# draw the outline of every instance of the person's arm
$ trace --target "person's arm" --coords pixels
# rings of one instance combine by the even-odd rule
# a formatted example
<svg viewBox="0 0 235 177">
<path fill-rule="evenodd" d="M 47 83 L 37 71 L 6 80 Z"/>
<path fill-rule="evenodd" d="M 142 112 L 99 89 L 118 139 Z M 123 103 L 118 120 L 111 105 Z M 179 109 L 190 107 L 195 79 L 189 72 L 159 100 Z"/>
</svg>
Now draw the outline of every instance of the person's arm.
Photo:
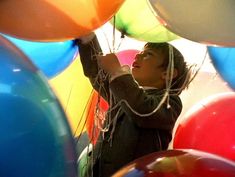
<svg viewBox="0 0 235 177">
<path fill-rule="evenodd" d="M 102 51 L 100 45 L 96 36 L 95 33 L 92 33 L 88 35 L 80 38 L 78 41 L 80 58 L 82 64 L 84 75 L 89 78 L 90 81 L 94 89 L 101 94 L 102 97 L 108 101 L 109 93 L 109 82 L 106 76 L 101 82 L 101 77 L 98 76 L 99 72 L 102 72 L 98 66 L 97 61 L 97 56 L 102 55 Z"/>
<path fill-rule="evenodd" d="M 78 38 L 79 52 L 81 61 L 84 73 L 84 75 L 88 77 L 89 78 L 94 78 L 96 77 L 98 73 L 97 56 L 102 54 L 102 51 L 97 38 L 95 34 L 93 33 L 92 33 L 88 35 L 80 38 L 79 40 Z"/>
<path fill-rule="evenodd" d="M 165 101 L 159 109 L 154 113 L 148 116 L 143 116 L 135 114 L 133 110 L 140 114 L 146 114 L 151 113 L 154 109 L 158 107 L 163 97 L 164 93 L 158 93 L 149 94 L 137 84 L 132 76 L 133 75 L 123 75 L 116 78 L 110 82 L 110 87 L 113 94 L 117 101 L 122 101 L 122 106 L 123 110 L 133 119 L 137 126 L 144 128 L 156 128 L 168 130 L 172 130 L 179 115 L 182 109 L 182 105 L 180 100 L 178 96 L 170 96 L 169 102 L 170 108 L 167 107 L 167 102 Z"/>
</svg>

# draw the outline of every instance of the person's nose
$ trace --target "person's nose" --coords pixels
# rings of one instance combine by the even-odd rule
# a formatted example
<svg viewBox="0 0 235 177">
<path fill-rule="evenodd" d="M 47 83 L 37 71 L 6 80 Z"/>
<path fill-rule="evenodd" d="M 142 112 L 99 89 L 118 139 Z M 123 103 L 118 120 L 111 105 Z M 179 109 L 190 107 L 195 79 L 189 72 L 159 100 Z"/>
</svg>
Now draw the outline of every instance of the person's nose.
<svg viewBox="0 0 235 177">
<path fill-rule="evenodd" d="M 140 61 L 142 59 L 142 55 L 143 54 L 140 53 L 136 54 L 136 55 L 134 59 L 134 61 Z"/>
</svg>

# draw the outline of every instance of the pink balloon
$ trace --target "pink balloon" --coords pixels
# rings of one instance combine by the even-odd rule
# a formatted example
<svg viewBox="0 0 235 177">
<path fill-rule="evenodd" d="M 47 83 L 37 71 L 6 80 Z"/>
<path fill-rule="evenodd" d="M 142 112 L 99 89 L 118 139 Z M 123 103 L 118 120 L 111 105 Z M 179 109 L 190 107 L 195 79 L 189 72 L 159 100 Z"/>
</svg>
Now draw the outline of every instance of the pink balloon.
<svg viewBox="0 0 235 177">
<path fill-rule="evenodd" d="M 126 166 L 121 169 L 112 176 L 114 177 L 234 177 L 235 173 L 235 164 L 234 162 L 218 156 L 200 151 L 189 149 L 183 149 L 179 150 L 172 150 L 157 152 L 144 156 L 130 163 Z"/>
<path fill-rule="evenodd" d="M 176 131 L 173 141 L 173 148 L 194 149 L 201 150 L 207 152 L 216 154 L 235 161 L 235 93 L 231 92 L 221 94 L 217 94 L 202 101 L 197 104 L 193 107 L 186 113 L 184 121 L 178 124 Z"/>
<path fill-rule="evenodd" d="M 118 58 L 120 63 L 122 64 L 120 65 L 127 65 L 131 66 L 133 62 L 136 55 L 137 54 L 140 52 L 139 50 L 131 49 L 127 50 L 124 50 L 117 53 L 116 54 Z"/>
</svg>

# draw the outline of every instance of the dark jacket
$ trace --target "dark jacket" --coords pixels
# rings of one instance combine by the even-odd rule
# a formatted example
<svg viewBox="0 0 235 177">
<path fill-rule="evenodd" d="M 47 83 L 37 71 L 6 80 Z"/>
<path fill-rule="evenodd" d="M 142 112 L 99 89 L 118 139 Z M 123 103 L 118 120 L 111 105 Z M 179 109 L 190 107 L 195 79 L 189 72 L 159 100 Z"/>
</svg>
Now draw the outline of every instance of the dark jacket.
<svg viewBox="0 0 235 177">
<path fill-rule="evenodd" d="M 119 109 L 117 120 L 115 124 L 115 128 L 111 140 L 109 140 L 113 129 L 113 124 L 110 126 L 108 131 L 101 135 L 94 149 L 94 155 L 95 159 L 94 163 L 96 167 L 93 172 L 93 176 L 106 177 L 110 176 L 122 167 L 139 157 L 154 152 L 167 149 L 168 145 L 172 138 L 172 131 L 176 121 L 182 109 L 182 104 L 180 98 L 176 95 L 169 96 L 169 102 L 170 108 L 167 108 L 167 104 L 165 103 L 152 115 L 145 117 L 136 115 L 127 105 L 123 100 L 126 100 L 128 104 L 132 109 L 141 114 L 151 113 L 159 104 L 164 94 L 164 90 L 153 89 L 149 90 L 145 90 L 138 85 L 130 73 L 116 78 L 110 82 L 106 79 L 103 83 L 96 80 L 98 69 L 96 58 L 97 54 L 102 53 L 96 37 L 91 42 L 86 45 L 82 44 L 79 46 L 81 61 L 83 66 L 84 74 L 90 79 L 91 83 L 96 90 L 103 88 L 100 91 L 102 96 L 108 101 L 110 100 L 109 89 L 110 89 L 113 95 L 112 100 L 114 105 L 121 102 L 120 106 L 111 111 L 111 118 L 114 118 Z"/>
</svg>

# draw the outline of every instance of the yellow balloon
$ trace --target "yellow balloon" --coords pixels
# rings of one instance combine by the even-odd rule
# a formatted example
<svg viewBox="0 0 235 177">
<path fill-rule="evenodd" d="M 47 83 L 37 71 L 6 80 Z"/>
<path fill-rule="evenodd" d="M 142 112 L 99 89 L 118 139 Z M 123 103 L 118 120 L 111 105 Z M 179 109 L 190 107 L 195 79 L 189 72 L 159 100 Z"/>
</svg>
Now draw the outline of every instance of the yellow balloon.
<svg viewBox="0 0 235 177">
<path fill-rule="evenodd" d="M 89 102 L 89 98 L 91 97 L 92 93 L 92 87 L 88 79 L 84 76 L 79 56 L 78 56 L 68 68 L 64 71 L 55 77 L 49 80 L 49 83 L 57 96 L 63 107 L 65 112 L 66 113 L 74 136 L 79 136 L 84 130 L 85 132 L 85 127 L 87 111 L 87 107 Z"/>
</svg>

